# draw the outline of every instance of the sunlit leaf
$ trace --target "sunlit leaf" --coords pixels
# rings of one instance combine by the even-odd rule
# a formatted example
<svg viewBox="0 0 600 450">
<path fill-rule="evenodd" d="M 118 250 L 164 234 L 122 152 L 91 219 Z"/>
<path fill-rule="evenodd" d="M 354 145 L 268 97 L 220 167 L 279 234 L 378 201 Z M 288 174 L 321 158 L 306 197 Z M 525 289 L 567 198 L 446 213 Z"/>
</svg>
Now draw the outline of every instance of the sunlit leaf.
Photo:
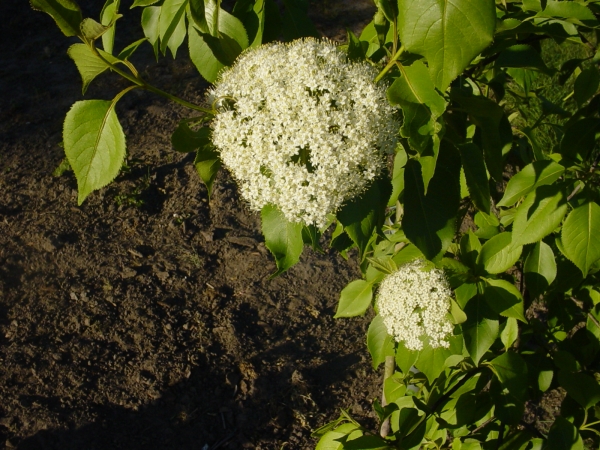
<svg viewBox="0 0 600 450">
<path fill-rule="evenodd" d="M 600 257 L 600 206 L 594 202 L 589 202 L 570 211 L 563 226 L 561 237 L 562 245 L 564 250 L 565 256 L 571 260 L 582 272 L 584 277 L 588 274 L 590 268 Z"/>
<path fill-rule="evenodd" d="M 542 241 L 538 241 L 528 255 L 523 268 L 524 276 L 525 274 L 526 285 L 531 297 L 535 298 L 544 293 L 549 286 L 553 282 L 556 277 L 557 271 L 557 267 L 554 254 L 550 246 Z"/>
<path fill-rule="evenodd" d="M 355 280 L 348 284 L 341 292 L 340 298 L 337 310 L 334 318 L 359 316 L 365 313 L 371 303 L 373 295 L 372 283 L 362 280 Z"/>
<path fill-rule="evenodd" d="M 262 231 L 265 238 L 265 245 L 270 250 L 274 257 L 277 265 L 277 271 L 271 276 L 276 276 L 284 272 L 297 263 L 303 250 L 302 228 L 302 224 L 290 222 L 286 219 L 282 212 L 272 205 L 267 205 L 261 210 L 262 226 Z"/>
</svg>

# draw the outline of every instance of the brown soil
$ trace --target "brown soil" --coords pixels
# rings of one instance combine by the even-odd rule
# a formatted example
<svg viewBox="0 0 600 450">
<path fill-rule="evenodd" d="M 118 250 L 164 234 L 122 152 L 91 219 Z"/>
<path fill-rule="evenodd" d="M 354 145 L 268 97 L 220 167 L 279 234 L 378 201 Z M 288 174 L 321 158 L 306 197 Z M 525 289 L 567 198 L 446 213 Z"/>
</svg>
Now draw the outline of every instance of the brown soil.
<svg viewBox="0 0 600 450">
<path fill-rule="evenodd" d="M 311 430 L 338 416 L 339 408 L 351 408 L 358 418 L 371 420 L 371 401 L 378 393 L 381 374 L 372 370 L 365 346 L 366 319 L 332 320 L 339 292 L 348 281 L 359 276 L 356 265 L 328 251 L 321 255 L 307 249 L 300 263 L 285 275 L 270 281 L 275 266 L 263 243 L 258 216 L 239 200 L 234 183 L 221 172 L 211 202 L 187 155 L 174 154 L 169 137 L 178 121 L 192 114 L 150 94 L 133 92 L 120 101 L 117 110 L 128 139 L 128 168 L 111 186 L 93 194 L 78 208 L 74 175 L 51 176 L 62 159 L 61 123 L 71 104 L 81 98 L 79 75 L 65 51 L 74 40 L 64 38 L 47 15 L 33 12 L 23 0 L 1 2 L 0 91 L 0 448 L 39 449 L 216 449 L 220 448 L 301 449 L 314 447 Z M 156 86 L 198 103 L 206 86 L 181 50 L 177 61 L 165 57 L 156 65 L 148 47 L 134 60 Z M 326 5 L 325 18 L 317 21 L 325 34 L 337 39 L 345 34 L 340 24 L 358 28 L 373 14 L 367 1 L 344 12 Z M 109 98 L 128 84 L 106 74 L 89 89 L 85 98 Z M 121 31 L 134 30 L 118 47 L 138 38 L 141 31 L 128 2 L 124 2 Z M 95 2 L 85 14 L 96 18 L 102 2 Z"/>
</svg>

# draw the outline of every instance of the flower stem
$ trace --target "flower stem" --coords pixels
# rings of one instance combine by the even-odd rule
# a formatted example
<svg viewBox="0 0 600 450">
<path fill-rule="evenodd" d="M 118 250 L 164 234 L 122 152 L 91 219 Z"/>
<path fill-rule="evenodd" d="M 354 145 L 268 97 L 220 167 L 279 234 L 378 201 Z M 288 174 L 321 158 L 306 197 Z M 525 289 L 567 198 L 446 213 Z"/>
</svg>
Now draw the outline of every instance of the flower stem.
<svg viewBox="0 0 600 450">
<path fill-rule="evenodd" d="M 141 88 L 162 96 L 181 105 L 194 110 L 210 114 L 214 112 L 196 105 L 159 89 L 151 85 L 141 78 L 135 69 L 131 70 L 137 75 L 131 75 L 116 66 L 104 58 L 96 48 L 93 42 L 90 46 L 93 53 L 99 58 L 112 70 L 124 78 L 133 83 Z M 131 69 L 130 64 L 125 64 Z"/>
<path fill-rule="evenodd" d="M 376 83 L 380 81 L 385 75 L 394 66 L 396 62 L 405 50 L 403 44 L 400 48 L 394 55 L 383 70 L 378 74 L 374 81 Z"/>
<path fill-rule="evenodd" d="M 384 370 L 384 374 L 382 386 L 382 400 L 381 404 L 384 408 L 388 403 L 385 394 L 385 381 L 389 378 L 394 374 L 395 366 L 395 361 L 394 356 L 386 356 Z M 391 430 L 389 418 L 386 418 L 382 424 L 380 431 L 380 435 L 383 439 L 388 436 Z"/>
</svg>

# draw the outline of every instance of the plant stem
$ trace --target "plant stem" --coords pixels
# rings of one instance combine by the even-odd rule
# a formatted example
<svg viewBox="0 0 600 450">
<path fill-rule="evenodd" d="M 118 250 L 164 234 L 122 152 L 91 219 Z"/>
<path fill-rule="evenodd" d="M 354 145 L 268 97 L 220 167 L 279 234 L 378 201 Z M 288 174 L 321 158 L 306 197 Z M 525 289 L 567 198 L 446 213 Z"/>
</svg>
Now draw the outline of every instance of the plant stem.
<svg viewBox="0 0 600 450">
<path fill-rule="evenodd" d="M 404 51 L 404 46 L 402 45 L 399 50 L 395 53 L 384 69 L 378 74 L 374 81 L 376 83 L 380 81 L 385 75 L 395 64 L 398 59 L 402 54 Z"/>
<path fill-rule="evenodd" d="M 385 394 L 385 381 L 389 378 L 394 374 L 395 367 L 395 363 L 394 356 L 386 356 L 384 369 L 384 373 L 382 387 L 382 401 L 381 403 L 384 408 L 388 403 Z M 380 435 L 383 438 L 387 437 L 391 430 L 389 418 L 386 418 L 381 426 Z"/>
<path fill-rule="evenodd" d="M 112 70 L 124 78 L 133 83 L 141 88 L 162 96 L 181 105 L 194 110 L 210 114 L 212 114 L 212 111 L 208 109 L 200 107 L 178 97 L 161 90 L 149 84 L 138 75 L 137 76 L 133 76 L 122 70 L 104 58 L 96 48 L 93 42 L 90 46 L 93 53 L 99 58 Z M 126 65 L 131 69 L 130 64 Z M 135 69 L 131 71 L 137 73 Z"/>
</svg>

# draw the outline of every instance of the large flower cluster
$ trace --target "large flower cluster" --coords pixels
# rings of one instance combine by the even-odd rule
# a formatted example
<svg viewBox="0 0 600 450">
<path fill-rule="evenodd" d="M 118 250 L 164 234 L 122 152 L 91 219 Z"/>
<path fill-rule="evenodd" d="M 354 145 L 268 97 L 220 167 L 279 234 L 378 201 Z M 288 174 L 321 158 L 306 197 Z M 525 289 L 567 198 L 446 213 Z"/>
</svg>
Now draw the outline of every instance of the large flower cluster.
<svg viewBox="0 0 600 450">
<path fill-rule="evenodd" d="M 380 284 L 377 301 L 378 310 L 389 333 L 398 342 L 403 341 L 408 349 L 420 351 L 423 347 L 423 342 L 427 340 L 433 348 L 450 346 L 447 338 L 452 334 L 453 326 L 448 317 L 450 306 L 450 297 L 452 293 L 442 270 L 438 269 L 428 269 L 421 259 L 401 266 L 396 272 L 385 277 Z"/>
<path fill-rule="evenodd" d="M 268 203 L 277 206 L 289 221 L 320 226 L 325 224 L 328 213 L 335 213 L 345 201 L 362 193 L 380 172 L 384 164 L 383 154 L 393 151 L 398 124 L 393 115 L 393 110 L 386 100 L 384 87 L 375 85 L 373 81 L 376 71 L 366 63 L 353 63 L 330 42 L 305 39 L 286 44 L 269 44 L 244 52 L 232 68 L 221 75 L 214 88 L 209 91 L 209 101 L 216 106 L 217 113 L 213 123 L 213 141 L 225 166 L 229 169 L 239 184 L 242 197 L 249 202 L 252 209 L 259 210 Z"/>
</svg>

